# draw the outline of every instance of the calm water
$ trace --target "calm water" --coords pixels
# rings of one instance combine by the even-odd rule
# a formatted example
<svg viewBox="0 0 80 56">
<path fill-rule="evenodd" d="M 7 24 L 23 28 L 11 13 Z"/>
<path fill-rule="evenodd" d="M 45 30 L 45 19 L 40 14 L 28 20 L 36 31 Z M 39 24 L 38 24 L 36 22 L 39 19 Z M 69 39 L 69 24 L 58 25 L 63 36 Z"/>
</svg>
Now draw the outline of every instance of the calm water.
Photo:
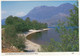
<svg viewBox="0 0 80 56">
<path fill-rule="evenodd" d="M 45 45 L 49 43 L 50 41 L 50 39 L 54 39 L 55 41 L 59 41 L 60 43 L 60 40 L 59 33 L 56 32 L 54 28 L 53 28 L 51 29 L 50 29 L 47 31 L 40 32 L 31 34 L 32 35 L 27 36 L 27 39 L 31 40 L 31 41 L 41 45 Z"/>
</svg>

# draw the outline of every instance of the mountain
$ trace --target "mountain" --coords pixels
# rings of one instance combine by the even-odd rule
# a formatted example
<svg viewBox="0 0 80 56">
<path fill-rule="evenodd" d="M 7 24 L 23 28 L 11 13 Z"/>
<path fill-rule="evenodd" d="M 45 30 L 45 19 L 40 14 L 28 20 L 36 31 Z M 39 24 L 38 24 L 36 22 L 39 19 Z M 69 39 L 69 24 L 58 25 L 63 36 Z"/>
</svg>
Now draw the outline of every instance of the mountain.
<svg viewBox="0 0 80 56">
<path fill-rule="evenodd" d="M 38 20 L 39 22 L 48 23 L 48 25 L 52 25 L 50 24 L 54 25 L 52 24 L 56 25 L 57 24 L 59 20 L 65 21 L 66 20 L 66 16 L 69 16 L 69 12 L 70 14 L 69 10 L 72 9 L 73 9 L 73 5 L 69 3 L 64 3 L 66 4 L 61 4 L 61 5 L 56 7 L 54 6 L 39 6 L 34 8 L 26 15 L 22 17 L 21 18 L 25 20 L 27 17 L 30 17 L 31 20 Z"/>
<path fill-rule="evenodd" d="M 7 19 L 2 19 L 1 21 L 1 25 L 5 25 L 5 20 Z"/>
<path fill-rule="evenodd" d="M 70 14 L 69 10 L 72 9 L 73 9 L 73 5 L 69 3 L 64 3 L 66 4 L 63 4 L 57 7 L 51 6 L 39 6 L 32 9 L 28 14 L 23 17 L 24 21 L 27 17 L 30 17 L 32 21 L 33 20 L 39 20 L 37 21 L 48 23 L 48 25 L 53 24 L 58 24 L 56 23 L 60 20 L 64 20 L 62 21 L 66 20 L 66 16 L 69 16 L 69 12 Z"/>
</svg>

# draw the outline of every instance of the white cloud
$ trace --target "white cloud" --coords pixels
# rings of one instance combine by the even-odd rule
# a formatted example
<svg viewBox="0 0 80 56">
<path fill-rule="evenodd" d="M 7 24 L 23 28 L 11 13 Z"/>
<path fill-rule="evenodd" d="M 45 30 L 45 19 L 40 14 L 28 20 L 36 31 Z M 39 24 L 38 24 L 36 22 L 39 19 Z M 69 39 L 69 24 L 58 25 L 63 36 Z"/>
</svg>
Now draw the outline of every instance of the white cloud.
<svg viewBox="0 0 80 56">
<path fill-rule="evenodd" d="M 1 11 L 2 14 L 6 14 L 8 12 L 4 10 Z"/>
<path fill-rule="evenodd" d="M 19 12 L 15 14 L 17 15 L 15 16 L 21 16 L 19 17 L 24 16 L 27 14 L 24 12 Z"/>
</svg>

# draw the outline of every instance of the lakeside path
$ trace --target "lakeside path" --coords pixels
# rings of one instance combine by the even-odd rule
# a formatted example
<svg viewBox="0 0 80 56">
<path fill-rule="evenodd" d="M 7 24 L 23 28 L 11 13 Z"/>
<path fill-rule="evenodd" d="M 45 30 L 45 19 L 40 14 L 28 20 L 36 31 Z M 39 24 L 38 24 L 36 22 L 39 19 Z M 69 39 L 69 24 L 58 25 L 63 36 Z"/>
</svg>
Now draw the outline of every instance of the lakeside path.
<svg viewBox="0 0 80 56">
<path fill-rule="evenodd" d="M 26 34 L 24 34 L 24 37 L 26 37 L 31 34 L 44 31 L 49 30 L 49 28 L 45 28 L 47 29 L 37 30 L 28 30 L 30 31 Z"/>
<path fill-rule="evenodd" d="M 26 40 L 25 44 L 26 48 L 24 50 L 32 51 L 33 52 L 37 52 L 41 50 L 41 46 L 38 44 L 31 41 L 27 39 Z M 25 37 L 26 37 L 31 34 L 38 32 L 42 32 L 43 31 L 49 30 L 49 28 L 45 28 L 47 29 L 37 30 L 29 30 L 29 32 L 25 34 L 22 35 Z"/>
</svg>

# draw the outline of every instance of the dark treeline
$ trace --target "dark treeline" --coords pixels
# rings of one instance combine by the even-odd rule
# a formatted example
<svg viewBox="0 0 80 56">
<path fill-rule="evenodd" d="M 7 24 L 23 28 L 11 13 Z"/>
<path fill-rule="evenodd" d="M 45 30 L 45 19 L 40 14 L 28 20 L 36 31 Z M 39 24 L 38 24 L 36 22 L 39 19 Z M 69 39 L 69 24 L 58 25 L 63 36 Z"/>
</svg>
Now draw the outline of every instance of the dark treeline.
<svg viewBox="0 0 80 56">
<path fill-rule="evenodd" d="M 35 20 L 31 21 L 29 17 L 28 17 L 24 20 L 21 19 L 21 18 L 14 16 L 16 17 L 10 16 L 8 18 L 7 16 L 6 22 L 5 20 L 6 25 L 14 25 L 15 28 L 17 32 L 24 32 L 29 30 L 30 29 L 36 29 L 36 30 L 40 29 L 47 28 L 47 23 L 41 23 Z"/>
</svg>

